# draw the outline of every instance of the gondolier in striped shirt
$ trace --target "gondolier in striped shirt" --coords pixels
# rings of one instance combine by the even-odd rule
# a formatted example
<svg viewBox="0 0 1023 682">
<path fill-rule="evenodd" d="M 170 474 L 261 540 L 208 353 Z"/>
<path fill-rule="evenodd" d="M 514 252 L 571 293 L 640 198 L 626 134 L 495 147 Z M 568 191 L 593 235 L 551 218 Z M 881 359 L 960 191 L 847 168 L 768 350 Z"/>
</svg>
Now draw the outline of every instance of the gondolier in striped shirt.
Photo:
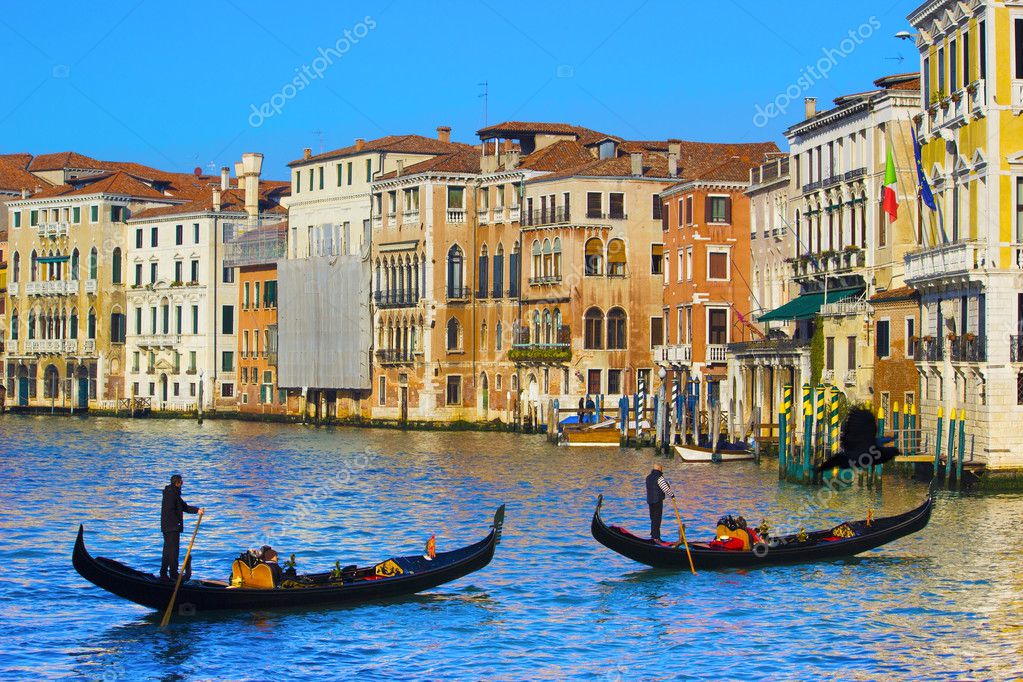
<svg viewBox="0 0 1023 682">
<path fill-rule="evenodd" d="M 660 529 L 663 511 L 663 502 L 666 496 L 674 498 L 674 494 L 663 475 L 663 471 L 661 463 L 655 463 L 651 472 L 646 478 L 646 490 L 651 522 L 651 539 L 660 540 Z"/>
</svg>

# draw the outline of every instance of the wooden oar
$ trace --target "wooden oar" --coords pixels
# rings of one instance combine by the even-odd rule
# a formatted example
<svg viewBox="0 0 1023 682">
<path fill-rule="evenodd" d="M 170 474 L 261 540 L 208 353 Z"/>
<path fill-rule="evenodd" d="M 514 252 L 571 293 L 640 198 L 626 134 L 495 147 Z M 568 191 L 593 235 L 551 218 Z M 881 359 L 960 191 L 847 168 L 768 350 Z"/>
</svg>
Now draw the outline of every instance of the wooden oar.
<svg viewBox="0 0 1023 682">
<path fill-rule="evenodd" d="M 692 573 L 695 575 L 696 573 L 690 550 L 686 538 L 683 524 L 681 520 L 680 513 L 678 508 L 677 501 L 674 496 L 672 496 L 673 504 L 679 526 L 680 538 L 679 543 L 685 546 Z"/>
<path fill-rule="evenodd" d="M 190 555 L 201 521 L 204 512 L 201 509 L 198 513 L 197 522 L 190 542 L 186 552 L 186 556 L 178 575 L 174 590 L 160 624 L 160 628 L 164 628 L 168 625 L 173 609 L 176 600 L 176 596 L 182 580 L 184 569 L 188 566 Z"/>
</svg>

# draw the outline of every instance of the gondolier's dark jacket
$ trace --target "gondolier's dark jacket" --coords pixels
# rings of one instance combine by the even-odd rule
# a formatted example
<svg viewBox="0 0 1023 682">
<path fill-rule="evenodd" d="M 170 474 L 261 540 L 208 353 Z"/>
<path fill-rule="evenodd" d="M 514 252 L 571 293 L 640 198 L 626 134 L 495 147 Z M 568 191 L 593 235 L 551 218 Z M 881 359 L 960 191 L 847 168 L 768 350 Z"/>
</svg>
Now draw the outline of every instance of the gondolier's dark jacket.
<svg viewBox="0 0 1023 682">
<path fill-rule="evenodd" d="M 663 502 L 665 498 L 665 493 L 663 488 L 660 484 L 663 477 L 663 473 L 655 469 L 646 477 L 647 504 L 655 504 Z"/>
<path fill-rule="evenodd" d="M 180 488 L 170 483 L 163 490 L 161 517 L 161 529 L 163 533 L 174 532 L 183 532 L 183 511 L 192 514 L 198 513 L 198 508 L 189 505 L 182 499 Z"/>
</svg>

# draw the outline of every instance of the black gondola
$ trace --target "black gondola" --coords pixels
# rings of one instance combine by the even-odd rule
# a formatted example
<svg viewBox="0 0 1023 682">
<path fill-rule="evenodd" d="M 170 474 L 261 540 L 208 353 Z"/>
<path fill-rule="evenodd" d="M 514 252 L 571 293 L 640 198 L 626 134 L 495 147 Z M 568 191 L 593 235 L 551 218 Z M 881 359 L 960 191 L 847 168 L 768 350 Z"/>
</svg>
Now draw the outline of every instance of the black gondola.
<svg viewBox="0 0 1023 682">
<path fill-rule="evenodd" d="M 868 524 L 867 520 L 843 523 L 853 532 L 852 537 L 836 538 L 831 529 L 807 533 L 802 541 L 795 535 L 782 536 L 756 545 L 749 550 L 732 550 L 712 548 L 709 543 L 693 542 L 688 543 L 695 569 L 746 568 L 787 563 L 817 562 L 853 556 L 888 543 L 923 529 L 928 523 L 932 509 L 933 499 L 929 496 L 920 506 L 900 515 L 874 519 Z M 689 569 L 689 561 L 684 547 L 637 536 L 620 527 L 606 525 L 600 515 L 603 498 L 602 494 L 598 499 L 591 525 L 591 533 L 596 540 L 610 549 L 632 560 L 655 567 Z"/>
<path fill-rule="evenodd" d="M 331 573 L 309 574 L 285 579 L 284 587 L 269 589 L 237 588 L 217 581 L 189 580 L 181 584 L 176 600 L 178 613 L 196 613 L 219 610 L 255 610 L 347 604 L 417 593 L 457 579 L 481 569 L 489 564 L 500 541 L 505 509 L 503 504 L 495 514 L 489 535 L 477 543 L 448 552 L 438 552 L 432 560 L 419 555 L 390 558 L 402 570 L 398 575 L 382 576 L 372 567 L 347 571 L 340 577 Z M 80 526 L 73 553 L 73 566 L 86 580 L 116 595 L 152 609 L 161 610 L 167 608 L 175 583 L 131 568 L 115 560 L 91 556 L 84 543 L 84 528 Z"/>
</svg>

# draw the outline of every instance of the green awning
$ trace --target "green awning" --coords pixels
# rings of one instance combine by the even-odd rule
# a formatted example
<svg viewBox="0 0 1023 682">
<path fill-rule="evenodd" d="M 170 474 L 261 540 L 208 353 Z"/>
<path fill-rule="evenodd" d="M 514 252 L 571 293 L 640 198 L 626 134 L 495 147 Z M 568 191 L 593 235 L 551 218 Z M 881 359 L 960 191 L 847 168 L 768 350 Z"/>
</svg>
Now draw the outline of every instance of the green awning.
<svg viewBox="0 0 1023 682">
<path fill-rule="evenodd" d="M 801 320 L 813 318 L 818 314 L 825 301 L 825 293 L 821 292 L 802 295 L 791 301 L 759 317 L 758 322 Z M 827 291 L 827 303 L 833 303 L 860 294 L 865 290 L 861 287 L 831 290 Z"/>
<path fill-rule="evenodd" d="M 37 262 L 42 264 L 61 263 L 68 261 L 70 257 L 66 255 L 61 256 L 49 256 L 37 257 Z"/>
</svg>

